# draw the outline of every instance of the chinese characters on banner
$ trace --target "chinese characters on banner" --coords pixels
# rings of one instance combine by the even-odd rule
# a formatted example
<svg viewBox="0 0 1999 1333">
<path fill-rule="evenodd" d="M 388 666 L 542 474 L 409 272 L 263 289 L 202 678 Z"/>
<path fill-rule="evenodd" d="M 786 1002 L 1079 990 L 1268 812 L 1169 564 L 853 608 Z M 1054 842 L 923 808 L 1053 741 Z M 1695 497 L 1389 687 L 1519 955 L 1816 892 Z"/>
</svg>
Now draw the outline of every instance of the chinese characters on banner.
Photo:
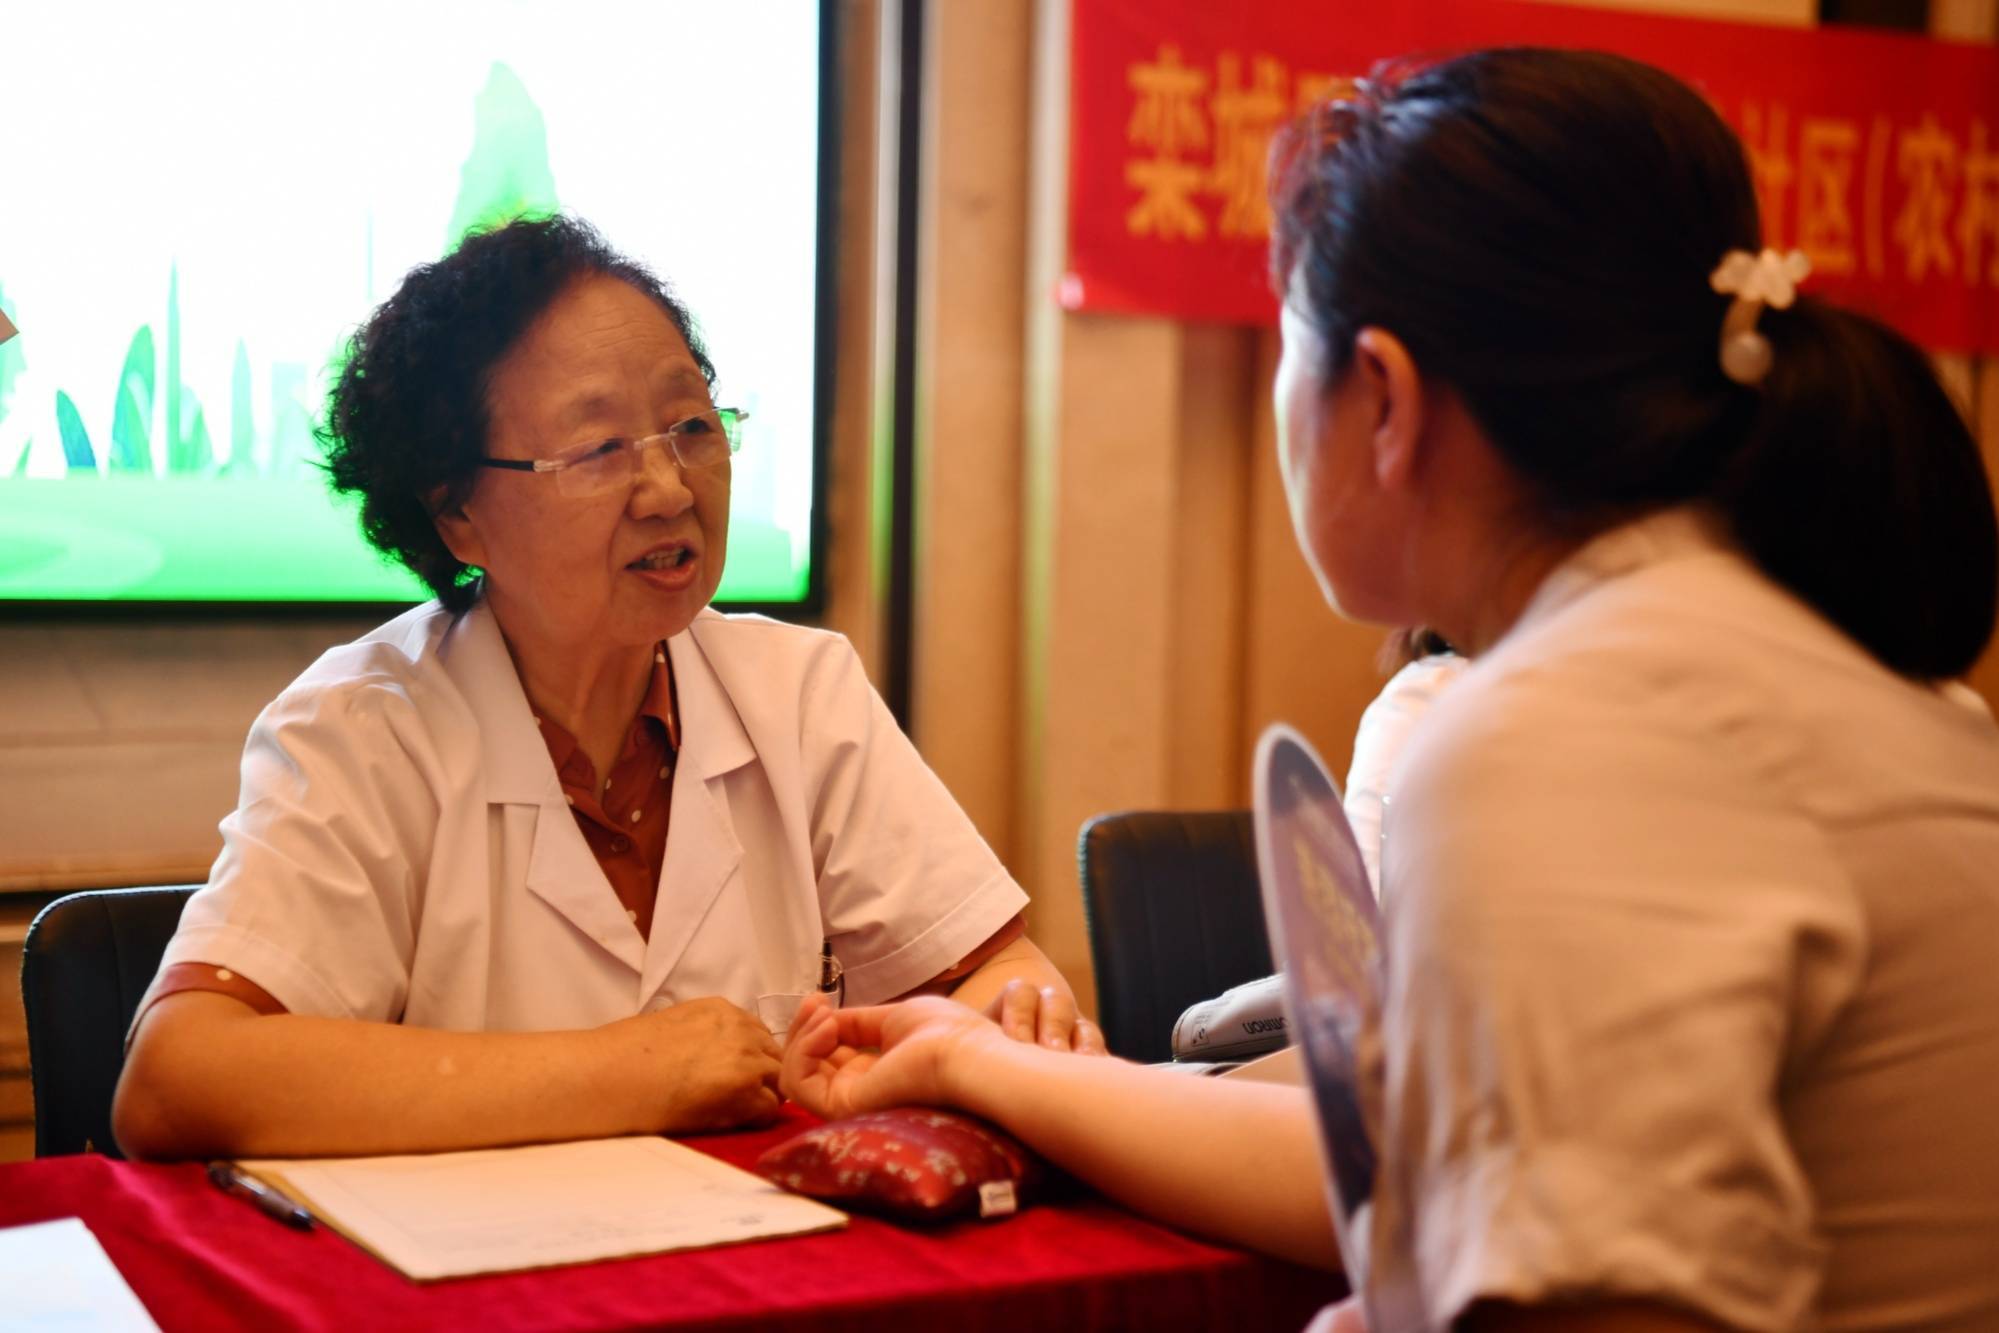
<svg viewBox="0 0 1999 1333">
<path fill-rule="evenodd" d="M 1883 317 L 1933 349 L 1999 351 L 1999 50 L 1892 34 L 1772 28 L 1497 0 L 1406 0 L 1393 6 L 1341 0 L 1307 6 L 1271 3 L 1224 7 L 1207 0 L 1073 0 L 1069 265 L 1060 296 L 1067 307 L 1228 322 L 1275 322 L 1265 260 L 1271 225 L 1265 174 L 1270 140 L 1305 106 L 1353 93 L 1355 80 L 1387 56 L 1436 55 L 1508 42 L 1617 50 L 1665 67 L 1698 87 L 1740 134 L 1749 153 L 1769 246 L 1804 249 L 1814 264 L 1813 290 Z"/>
<path fill-rule="evenodd" d="M 1129 235 L 1200 240 L 1210 233 L 1208 212 L 1215 214 L 1213 231 L 1221 237 L 1267 241 L 1272 223 L 1266 189 L 1266 164 L 1270 142 L 1278 127 L 1318 100 L 1352 93 L 1353 78 L 1312 72 L 1295 76 L 1281 59 L 1261 55 L 1246 61 L 1238 52 L 1224 51 L 1216 57 L 1214 76 L 1183 64 L 1177 47 L 1163 43 L 1154 62 L 1133 65 L 1126 73 L 1134 104 L 1125 137 L 1129 149 L 1124 181 L 1139 196 L 1124 220 Z"/>
</svg>

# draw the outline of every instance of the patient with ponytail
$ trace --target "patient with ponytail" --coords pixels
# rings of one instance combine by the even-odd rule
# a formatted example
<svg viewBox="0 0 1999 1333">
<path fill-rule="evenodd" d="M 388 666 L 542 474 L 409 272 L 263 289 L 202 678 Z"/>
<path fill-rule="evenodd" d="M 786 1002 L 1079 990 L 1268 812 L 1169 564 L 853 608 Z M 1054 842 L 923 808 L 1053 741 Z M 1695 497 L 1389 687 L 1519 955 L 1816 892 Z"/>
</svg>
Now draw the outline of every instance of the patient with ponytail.
<svg viewBox="0 0 1999 1333">
<path fill-rule="evenodd" d="M 1280 460 L 1297 538 L 1332 607 L 1361 621 L 1432 626 L 1474 662 L 1426 719 L 1394 774 L 1383 839 L 1385 986 L 1369 1119 L 1382 1164 L 1367 1217 L 1365 1291 L 1325 1320 L 1343 1328 L 1751 1329 L 1999 1328 L 1999 1158 L 1989 1109 L 1999 1102 L 1999 728 L 1947 689 L 1986 649 L 1999 595 L 1999 531 L 1979 450 L 1920 350 L 1880 321 L 1816 296 L 1804 259 L 1766 246 L 1743 146 L 1699 94 L 1658 69 L 1607 54 L 1509 48 L 1391 70 L 1293 127 L 1274 160 L 1272 278 L 1284 304 L 1276 394 Z M 903 1101 L 954 1102 L 1000 1122 L 1079 1176 L 1179 1225 L 1294 1258 L 1333 1262 L 1305 1098 L 1294 1090 L 1184 1080 L 1011 1044 L 940 1005 L 807 1014 L 786 1051 L 786 1087 L 830 1114 Z M 1393 1322 L 1371 1293 L 1415 1291 L 1418 1313 Z"/>
</svg>

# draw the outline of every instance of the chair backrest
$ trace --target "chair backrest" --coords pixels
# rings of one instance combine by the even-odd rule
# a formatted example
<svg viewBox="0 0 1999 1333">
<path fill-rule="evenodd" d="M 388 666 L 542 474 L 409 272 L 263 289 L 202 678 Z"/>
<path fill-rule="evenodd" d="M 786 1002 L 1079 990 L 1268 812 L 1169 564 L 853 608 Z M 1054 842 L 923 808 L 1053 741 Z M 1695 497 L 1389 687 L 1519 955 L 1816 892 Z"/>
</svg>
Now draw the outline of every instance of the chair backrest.
<svg viewBox="0 0 1999 1333">
<path fill-rule="evenodd" d="M 1250 813 L 1240 812 L 1132 812 L 1099 816 L 1082 826 L 1078 850 L 1083 902 L 1095 971 L 1099 1022 L 1111 1052 L 1139 1061 L 1170 1060 L 1172 1025 L 1189 1006 L 1273 971 L 1258 882 Z"/>
<path fill-rule="evenodd" d="M 96 1151 L 120 1157 L 110 1126 L 112 1098 L 124 1059 L 124 1038 L 143 993 L 151 983 L 194 886 L 88 891 L 65 896 L 43 908 L 31 925 L 24 942 L 21 978 L 33 1089 L 37 1156 Z"/>
</svg>

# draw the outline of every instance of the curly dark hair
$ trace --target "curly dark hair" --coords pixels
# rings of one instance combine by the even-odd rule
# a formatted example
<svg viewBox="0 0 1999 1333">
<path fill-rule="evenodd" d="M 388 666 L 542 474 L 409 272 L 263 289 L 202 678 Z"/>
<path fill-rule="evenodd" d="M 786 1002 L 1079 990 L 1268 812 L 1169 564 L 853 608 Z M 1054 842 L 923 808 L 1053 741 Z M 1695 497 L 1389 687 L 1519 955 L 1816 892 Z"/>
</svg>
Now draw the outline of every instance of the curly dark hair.
<svg viewBox="0 0 1999 1333">
<path fill-rule="evenodd" d="M 617 278 L 652 298 L 673 323 L 711 387 L 716 373 L 686 309 L 646 266 L 616 253 L 589 223 L 567 216 L 525 218 L 469 235 L 451 255 L 410 270 L 398 290 L 352 335 L 318 435 L 333 489 L 360 496 L 362 529 L 370 544 L 415 572 L 449 611 L 464 612 L 478 596 L 477 572 L 451 554 L 436 530 L 432 515 L 470 496 L 489 432 L 488 393 L 492 372 L 537 317 L 573 282 L 593 274 Z"/>
</svg>

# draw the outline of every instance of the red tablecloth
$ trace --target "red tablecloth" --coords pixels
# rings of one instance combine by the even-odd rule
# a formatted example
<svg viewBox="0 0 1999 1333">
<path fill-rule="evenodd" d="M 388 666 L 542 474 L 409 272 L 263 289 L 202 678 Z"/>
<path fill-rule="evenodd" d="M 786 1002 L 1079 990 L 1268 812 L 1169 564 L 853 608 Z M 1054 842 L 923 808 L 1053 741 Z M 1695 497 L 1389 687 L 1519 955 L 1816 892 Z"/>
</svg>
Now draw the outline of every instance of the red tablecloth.
<svg viewBox="0 0 1999 1333">
<path fill-rule="evenodd" d="M 0 1167 L 0 1227 L 80 1215 L 163 1330 L 465 1328 L 487 1333 L 532 1329 L 782 1329 L 1023 1333 L 1057 1329 L 1300 1329 L 1317 1307 L 1341 1294 L 1339 1279 L 1194 1240 L 1094 1197 L 1075 1193 L 1029 1208 L 1013 1218 L 917 1230 L 859 1217 L 839 1232 L 516 1274 L 414 1284 L 324 1227 L 301 1234 L 210 1187 L 199 1165 L 142 1166 L 85 1154 Z M 762 1151 L 810 1122 L 790 1112 L 770 1131 L 687 1139 L 687 1143 L 747 1168 Z"/>
</svg>

